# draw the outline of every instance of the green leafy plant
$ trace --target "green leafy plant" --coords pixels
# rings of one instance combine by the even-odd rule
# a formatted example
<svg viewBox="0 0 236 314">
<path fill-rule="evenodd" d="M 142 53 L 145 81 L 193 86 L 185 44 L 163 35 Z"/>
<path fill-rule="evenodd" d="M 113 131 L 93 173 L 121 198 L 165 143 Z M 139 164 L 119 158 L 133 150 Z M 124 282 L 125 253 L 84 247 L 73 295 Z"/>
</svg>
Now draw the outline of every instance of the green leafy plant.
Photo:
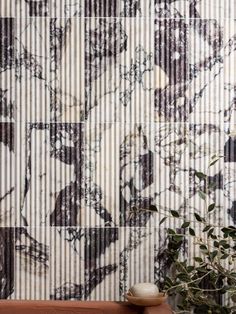
<svg viewBox="0 0 236 314">
<path fill-rule="evenodd" d="M 214 216 L 219 208 L 215 203 L 210 201 L 210 196 L 215 187 L 213 182 L 210 181 L 208 173 L 195 172 L 195 175 L 199 182 L 197 186 L 197 192 L 199 196 L 204 202 L 204 215 L 197 212 L 191 213 L 187 217 L 175 210 L 163 211 L 163 217 L 160 222 L 160 225 L 164 223 L 166 219 L 172 217 L 175 221 L 176 228 L 167 228 L 167 244 L 162 255 L 168 265 L 170 271 L 164 277 L 164 281 L 161 286 L 167 295 L 172 296 L 177 296 L 177 310 L 173 313 L 220 314 L 236 314 L 236 287 L 236 228 L 233 226 L 221 226 L 214 223 Z M 184 259 L 182 254 L 183 248 L 186 244 L 191 246 L 192 257 Z M 222 156 L 213 156 L 210 161 L 208 170 L 219 161 Z M 156 207 L 155 210 L 150 208 L 151 211 L 161 213 L 161 209 Z"/>
</svg>

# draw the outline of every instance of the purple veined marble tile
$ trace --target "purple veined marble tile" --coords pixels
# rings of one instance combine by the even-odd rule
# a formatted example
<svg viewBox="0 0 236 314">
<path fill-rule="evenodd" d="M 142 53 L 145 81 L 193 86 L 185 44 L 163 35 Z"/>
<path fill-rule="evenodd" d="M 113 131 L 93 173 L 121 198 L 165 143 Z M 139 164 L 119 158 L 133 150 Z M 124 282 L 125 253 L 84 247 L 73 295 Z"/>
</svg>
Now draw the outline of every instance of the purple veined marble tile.
<svg viewBox="0 0 236 314">
<path fill-rule="evenodd" d="M 16 226 L 49 226 L 50 202 L 50 185 L 49 181 L 50 153 L 50 143 L 49 124 L 43 123 L 36 123 L 34 124 L 22 124 L 19 131 L 17 127 L 16 144 L 16 161 L 18 172 L 16 187 L 17 192 L 16 203 L 17 208 L 16 219 Z"/>
<path fill-rule="evenodd" d="M 0 122 L 0 171 L 1 175 L 0 194 L 0 227 L 9 227 L 15 225 L 15 206 L 16 188 L 15 175 L 16 175 L 14 167 L 15 163 L 15 124 L 7 122 Z"/>
<path fill-rule="evenodd" d="M 129 18 L 136 17 L 148 17 L 152 16 L 153 12 L 153 1 L 151 0 L 119 0 L 120 2 L 120 16 L 123 17 L 131 17 Z"/>
<path fill-rule="evenodd" d="M 224 159 L 222 158 L 213 166 L 209 167 L 211 159 L 214 155 L 220 156 L 224 156 L 224 146 L 225 140 L 224 129 L 220 126 L 212 124 L 190 124 L 190 153 L 189 184 L 189 211 L 193 217 L 194 212 L 198 213 L 201 217 L 205 215 L 206 208 L 206 204 L 214 203 L 217 205 L 217 210 L 210 215 L 209 220 L 222 226 L 226 212 L 224 205 L 226 200 L 224 196 Z M 201 180 L 197 177 L 196 172 L 201 172 L 207 175 L 207 180 L 212 187 L 207 190 L 206 187 L 205 181 Z M 207 203 L 205 203 L 204 199 L 199 196 L 199 189 L 206 194 Z"/>
<path fill-rule="evenodd" d="M 2 0 L 0 6 L 1 10 L 0 13 L 2 17 L 14 17 L 23 18 L 30 17 L 34 18 L 47 17 L 79 17 L 84 15 L 84 0 L 59 0 L 61 1 L 55 0 L 28 0 L 6 1 Z"/>
<path fill-rule="evenodd" d="M 119 258 L 120 262 L 120 298 L 123 302 L 125 299 L 125 295 L 128 291 L 130 287 L 139 282 L 154 282 L 154 228 L 138 228 L 140 227 L 130 228 L 126 227 L 124 228 L 120 228 L 120 254 Z"/>
<path fill-rule="evenodd" d="M 197 19 L 191 20 L 190 27 L 190 47 L 189 52 L 190 74 L 189 87 L 189 121 L 192 123 L 197 123 L 208 124 L 210 120 L 212 124 L 219 124 L 223 123 L 224 115 L 224 64 L 225 54 L 224 31 L 224 27 L 219 24 L 217 20 L 208 20 Z"/>
<path fill-rule="evenodd" d="M 188 18 L 189 16 L 189 8 L 190 4 L 189 1 L 191 0 L 154 0 L 154 13 L 156 18 Z"/>
<path fill-rule="evenodd" d="M 225 16 L 225 4 L 229 1 L 213 0 L 189 0 L 189 10 L 190 18 L 211 19 L 216 19 L 219 23 Z"/>
<path fill-rule="evenodd" d="M 0 227 L 0 280 L 1 284 L 0 289 L 0 299 L 4 299 L 11 298 L 11 296 L 14 290 L 14 278 L 15 274 L 14 267 L 14 228 L 2 227 Z M 7 242 L 7 247 L 6 245 Z"/>
<path fill-rule="evenodd" d="M 187 122 L 189 113 L 188 104 L 189 65 L 189 23 L 184 19 L 155 19 L 155 67 L 154 71 L 155 75 L 155 122 Z"/>
<path fill-rule="evenodd" d="M 88 0 L 59 0 L 61 1 L 55 0 L 46 0 L 48 1 L 49 13 L 51 17 L 61 18 L 66 17 L 83 17 L 84 15 L 85 5 L 87 1 Z"/>
<path fill-rule="evenodd" d="M 84 184 L 83 207 L 81 210 L 82 224 L 84 226 L 94 226 L 99 227 L 108 226 L 113 227 L 119 225 L 119 154 L 119 125 L 115 123 L 87 123 L 85 129 L 85 142 L 84 165 Z"/>
<path fill-rule="evenodd" d="M 158 227 L 159 223 L 164 216 L 173 209 L 179 212 L 179 214 L 187 216 L 188 214 L 188 205 L 189 193 L 188 189 L 189 183 L 189 135 L 189 125 L 181 123 L 156 123 L 154 126 L 154 141 L 153 145 L 154 157 L 154 175 L 155 179 L 153 188 L 155 192 L 154 195 L 154 203 L 158 209 L 158 213 L 154 214 L 154 226 Z M 168 224 L 170 228 L 175 228 L 175 220 L 171 219 L 168 219 Z"/>
<path fill-rule="evenodd" d="M 15 242 L 14 246 L 15 256 L 15 262 L 14 266 L 15 272 L 14 292 L 11 299 L 38 300 L 49 300 L 49 283 L 50 253 L 50 228 L 21 227 L 19 227 L 15 229 Z"/>
<path fill-rule="evenodd" d="M 229 19 L 225 19 L 224 26 L 224 123 L 230 123 L 234 124 L 236 121 L 236 77 L 235 68 L 236 64 L 235 60 L 236 52 L 236 20 Z"/>
<path fill-rule="evenodd" d="M 83 126 L 80 124 L 28 124 L 22 137 L 17 139 L 21 141 L 21 151 L 18 151 L 17 158 L 20 158 L 21 167 L 23 168 L 22 177 L 18 183 L 18 202 L 20 210 L 17 215 L 17 226 L 66 226 L 81 225 L 81 219 L 80 215 L 82 192 L 83 139 Z"/>
<path fill-rule="evenodd" d="M 82 198 L 84 193 L 83 186 L 84 151 L 84 124 L 50 124 L 50 144 L 51 146 L 50 155 L 54 162 L 54 171 L 55 179 L 52 183 L 52 188 L 55 200 L 54 201 L 53 210 L 50 214 L 50 226 L 74 226 L 81 225 L 83 220 L 82 217 Z"/>
<path fill-rule="evenodd" d="M 9 122 L 14 121 L 15 105 L 14 84 L 11 83 L 14 81 L 15 51 L 15 45 L 14 41 L 15 31 L 15 19 L 11 18 L 0 18 L 0 37 L 1 35 L 0 44 L 0 122 Z"/>
<path fill-rule="evenodd" d="M 118 269 L 119 265 L 118 259 L 119 251 L 119 233 L 118 228 L 60 228 L 51 228 L 51 233 L 55 249 L 51 251 L 51 260 L 52 270 L 50 286 L 50 298 L 60 300 L 98 300 L 102 297 L 103 300 L 119 300 L 119 273 Z M 108 287 L 112 285 L 115 288 L 111 291 Z M 69 255 L 71 259 L 65 257 Z M 56 269 L 53 268 L 56 264 Z"/>
<path fill-rule="evenodd" d="M 13 83 L 16 98 L 15 105 L 16 109 L 15 118 L 16 121 L 25 123 L 28 122 L 50 122 L 50 73 L 49 69 L 50 65 L 49 18 L 16 18 L 15 47 L 15 79 Z"/>
<path fill-rule="evenodd" d="M 99 19 L 87 19 L 86 22 L 86 79 L 86 120 L 103 122 L 126 121 L 150 121 L 153 117 L 153 86 L 154 80 L 153 67 L 154 63 L 153 52 L 153 45 L 154 35 L 153 24 L 148 23 L 149 20 L 143 19 L 117 19 L 101 18 Z"/>
<path fill-rule="evenodd" d="M 134 226 L 145 227 L 156 226 L 163 217 L 164 214 L 173 208 L 178 211 L 185 212 L 188 195 L 187 183 L 188 181 L 188 165 L 189 161 L 188 140 L 188 125 L 156 123 L 157 124 L 140 124 L 124 126 L 121 132 L 120 157 L 120 222 L 121 226 Z M 148 210 L 151 205 L 155 205 L 158 209 L 158 213 L 151 214 Z M 137 212 L 133 211 L 136 207 Z M 137 210 L 142 209 L 141 213 Z"/>
<path fill-rule="evenodd" d="M 120 84 L 119 69 L 119 65 L 120 53 L 126 49 L 127 36 L 120 19 L 114 18 L 87 18 L 85 23 L 85 74 L 86 94 L 85 119 L 94 122 L 110 122 L 119 121 L 119 88 Z"/>
<path fill-rule="evenodd" d="M 76 123 L 84 120 L 85 92 L 85 23 L 84 19 L 76 18 L 52 18 L 50 21 L 50 75 L 51 79 L 50 84 L 50 116 L 51 122 L 57 122 Z"/>
<path fill-rule="evenodd" d="M 152 149 L 152 143 L 154 139 L 151 135 L 152 129 L 151 125 L 147 124 L 123 124 L 119 127 L 121 128 L 120 143 L 120 226 L 138 226 L 143 227 L 147 225 L 152 217 L 151 212 L 133 213 L 133 208 L 137 206 L 137 209 L 146 209 L 153 204 L 154 198 L 153 181 L 154 183 L 154 153 Z"/>
<path fill-rule="evenodd" d="M 236 225 L 236 197 L 235 193 L 236 185 L 236 136 L 235 125 L 229 124 L 225 124 L 225 128 L 224 130 L 225 134 L 224 153 L 224 188 L 225 206 L 227 211 L 225 220 L 228 225 Z"/>
<path fill-rule="evenodd" d="M 152 122 L 154 115 L 154 26 L 153 21 L 147 19 L 131 18 L 133 19 L 125 18 L 121 18 L 121 24 L 126 37 L 125 49 L 120 54 L 120 66 L 119 75 L 120 79 L 119 94 L 119 121 L 122 123 L 126 122 L 130 123 L 143 122 Z"/>
<path fill-rule="evenodd" d="M 15 15 L 13 15 L 13 16 L 21 18 L 32 17 L 48 17 L 49 15 L 49 4 L 51 0 L 19 0 L 15 1 L 10 1 L 15 3 L 11 5 L 10 9 L 10 13 Z M 5 6 L 7 6 L 7 1 L 5 1 Z"/>
</svg>

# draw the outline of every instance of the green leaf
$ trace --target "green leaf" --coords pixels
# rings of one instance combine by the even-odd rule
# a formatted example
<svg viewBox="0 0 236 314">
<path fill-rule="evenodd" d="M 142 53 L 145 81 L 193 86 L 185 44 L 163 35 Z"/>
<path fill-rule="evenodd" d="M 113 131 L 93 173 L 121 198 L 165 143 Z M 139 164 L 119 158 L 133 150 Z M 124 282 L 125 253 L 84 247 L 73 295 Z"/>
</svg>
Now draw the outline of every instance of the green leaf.
<svg viewBox="0 0 236 314">
<path fill-rule="evenodd" d="M 188 282 L 190 280 L 189 276 L 185 273 L 179 273 L 176 277 L 180 280 L 184 282 Z"/>
<path fill-rule="evenodd" d="M 230 245 L 227 243 L 223 245 L 222 244 L 223 248 L 228 249 L 230 248 Z"/>
<path fill-rule="evenodd" d="M 215 203 L 213 203 L 209 205 L 208 208 L 208 212 L 210 212 L 214 210 L 215 208 Z"/>
<path fill-rule="evenodd" d="M 213 166 L 220 158 L 216 158 L 216 159 L 210 162 L 209 167 Z"/>
<path fill-rule="evenodd" d="M 191 228 L 189 228 L 189 233 L 191 236 L 195 236 L 196 235 L 194 230 Z"/>
<path fill-rule="evenodd" d="M 201 218 L 199 214 L 195 213 L 194 214 L 194 215 L 197 221 L 202 222 L 203 220 L 203 219 L 202 216 Z"/>
<path fill-rule="evenodd" d="M 165 218 L 162 218 L 159 224 L 160 226 L 163 222 L 164 224 L 164 222 L 167 218 L 168 217 L 163 217 Z"/>
<path fill-rule="evenodd" d="M 218 241 L 214 241 L 213 245 L 215 245 L 213 246 L 218 248 L 219 246 L 219 242 Z"/>
<path fill-rule="evenodd" d="M 224 157 L 225 156 L 220 156 L 214 155 L 211 159 L 210 163 L 208 167 L 208 168 L 214 165 L 220 158 Z"/>
<path fill-rule="evenodd" d="M 216 256 L 217 256 L 218 252 L 216 249 L 215 251 L 214 251 L 209 254 L 211 261 L 213 261 Z"/>
<path fill-rule="evenodd" d="M 207 177 L 204 173 L 200 172 L 195 172 L 195 175 L 201 180 L 205 179 Z"/>
<path fill-rule="evenodd" d="M 195 267 L 193 266 L 187 266 L 187 272 L 190 273 L 195 270 Z"/>
<path fill-rule="evenodd" d="M 198 247 L 203 251 L 207 251 L 208 250 L 206 245 L 203 244 Z"/>
<path fill-rule="evenodd" d="M 179 213 L 175 210 L 172 210 L 170 211 L 172 216 L 178 218 L 179 217 Z"/>
<path fill-rule="evenodd" d="M 219 243 L 219 245 L 223 246 L 223 245 L 227 244 L 227 241 L 225 240 L 220 240 Z"/>
<path fill-rule="evenodd" d="M 229 254 L 223 254 L 221 257 L 221 259 L 227 259 L 229 256 Z"/>
<path fill-rule="evenodd" d="M 204 266 L 202 267 L 198 267 L 197 270 L 198 272 L 202 273 L 206 273 L 210 270 L 206 269 L 206 267 Z"/>
<path fill-rule="evenodd" d="M 167 275 L 164 280 L 165 280 L 165 285 L 169 287 L 173 286 L 173 282 Z"/>
<path fill-rule="evenodd" d="M 225 237 L 228 237 L 231 231 L 231 229 L 225 227 L 220 230 L 224 233 Z"/>
<path fill-rule="evenodd" d="M 216 240 L 217 238 L 217 236 L 212 234 L 210 235 L 211 239 L 212 239 Z"/>
<path fill-rule="evenodd" d="M 202 231 L 204 232 L 208 231 L 211 227 L 211 225 L 207 225 L 207 227 L 206 225 Z"/>
<path fill-rule="evenodd" d="M 181 235 L 174 235 L 173 238 L 174 241 L 179 242 L 183 240 L 183 236 Z"/>
<path fill-rule="evenodd" d="M 173 230 L 174 229 L 169 228 L 167 229 L 168 233 L 169 234 L 173 235 L 177 233 Z"/>
<path fill-rule="evenodd" d="M 207 234 L 208 238 L 211 237 L 212 237 L 212 233 L 214 232 L 214 227 L 210 229 Z"/>
<path fill-rule="evenodd" d="M 198 257 L 194 257 L 194 260 L 199 263 L 202 263 L 203 262 L 202 258 Z"/>
<path fill-rule="evenodd" d="M 181 227 L 181 228 L 185 228 L 189 227 L 190 223 L 191 222 L 184 222 Z"/>
<path fill-rule="evenodd" d="M 148 209 L 150 211 L 154 212 L 158 212 L 158 210 L 156 206 L 154 205 L 150 205 Z"/>
<path fill-rule="evenodd" d="M 200 190 L 199 189 L 198 193 L 201 199 L 206 200 L 206 194 Z"/>
<path fill-rule="evenodd" d="M 208 184 L 208 189 L 212 189 L 216 187 L 216 183 L 214 182 L 212 182 Z"/>
</svg>

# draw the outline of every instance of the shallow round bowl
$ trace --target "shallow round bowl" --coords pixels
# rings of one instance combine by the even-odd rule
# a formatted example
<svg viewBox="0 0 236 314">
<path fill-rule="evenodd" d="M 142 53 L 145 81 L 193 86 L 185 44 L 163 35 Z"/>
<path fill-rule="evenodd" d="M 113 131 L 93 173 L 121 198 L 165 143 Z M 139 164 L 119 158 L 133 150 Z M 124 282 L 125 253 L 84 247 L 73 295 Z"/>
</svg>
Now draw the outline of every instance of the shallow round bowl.
<svg viewBox="0 0 236 314">
<path fill-rule="evenodd" d="M 142 306 L 155 306 L 160 305 L 166 301 L 167 297 L 164 293 L 159 293 L 157 296 L 153 297 L 138 297 L 132 296 L 130 292 L 128 292 L 125 296 L 127 300 L 131 303 L 135 305 Z"/>
</svg>

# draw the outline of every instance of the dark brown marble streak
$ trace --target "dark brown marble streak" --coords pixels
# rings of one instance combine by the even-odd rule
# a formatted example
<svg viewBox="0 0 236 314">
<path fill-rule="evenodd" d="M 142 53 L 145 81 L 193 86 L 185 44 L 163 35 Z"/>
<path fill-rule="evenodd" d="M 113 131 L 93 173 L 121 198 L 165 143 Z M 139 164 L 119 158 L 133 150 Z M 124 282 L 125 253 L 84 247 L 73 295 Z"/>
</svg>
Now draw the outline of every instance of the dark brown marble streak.
<svg viewBox="0 0 236 314">
<path fill-rule="evenodd" d="M 109 249 L 110 245 L 116 241 L 118 240 L 118 228 L 86 228 L 85 231 L 85 269 L 89 269 L 95 267 L 96 267 L 96 260 L 101 257 L 102 254 L 105 254 L 106 250 Z"/>
<path fill-rule="evenodd" d="M 15 125 L 14 123 L 6 122 L 0 122 L 0 142 L 1 142 L 5 145 L 11 150 L 9 151 L 14 151 L 14 147 Z"/>
<path fill-rule="evenodd" d="M 25 0 L 29 7 L 29 16 L 33 17 L 36 16 L 44 16 L 44 17 L 48 16 L 49 12 L 49 1 L 51 0 Z"/>
<path fill-rule="evenodd" d="M 0 73 L 8 68 L 11 68 L 14 64 L 14 19 L 12 18 L 0 18 Z"/>
<path fill-rule="evenodd" d="M 54 211 L 51 213 L 50 218 L 50 225 L 53 226 L 75 226 L 78 224 L 77 220 L 77 216 L 80 209 L 78 202 L 80 202 L 81 198 L 81 187 L 79 183 L 75 182 L 71 182 L 70 185 L 67 186 L 60 191 L 55 203 Z"/>
<path fill-rule="evenodd" d="M 168 80 L 168 84 L 163 88 L 155 88 L 155 106 L 159 119 L 166 121 L 186 121 L 188 117 L 188 109 L 187 111 L 188 100 L 186 96 L 186 91 L 188 87 L 189 72 L 188 69 L 189 62 L 188 58 L 189 31 L 189 27 L 185 20 L 165 19 L 155 19 L 155 64 L 163 70 Z M 181 97 L 185 101 L 178 102 Z"/>
<path fill-rule="evenodd" d="M 97 17 L 114 17 L 119 16 L 120 2 L 120 0 L 86 0 L 85 3 L 85 16 L 90 17 L 94 16 Z"/>
<path fill-rule="evenodd" d="M 14 228 L 0 228 L 0 299 L 5 299 L 9 297 L 13 292 L 14 288 L 14 275 L 15 277 L 14 270 Z"/>
</svg>

